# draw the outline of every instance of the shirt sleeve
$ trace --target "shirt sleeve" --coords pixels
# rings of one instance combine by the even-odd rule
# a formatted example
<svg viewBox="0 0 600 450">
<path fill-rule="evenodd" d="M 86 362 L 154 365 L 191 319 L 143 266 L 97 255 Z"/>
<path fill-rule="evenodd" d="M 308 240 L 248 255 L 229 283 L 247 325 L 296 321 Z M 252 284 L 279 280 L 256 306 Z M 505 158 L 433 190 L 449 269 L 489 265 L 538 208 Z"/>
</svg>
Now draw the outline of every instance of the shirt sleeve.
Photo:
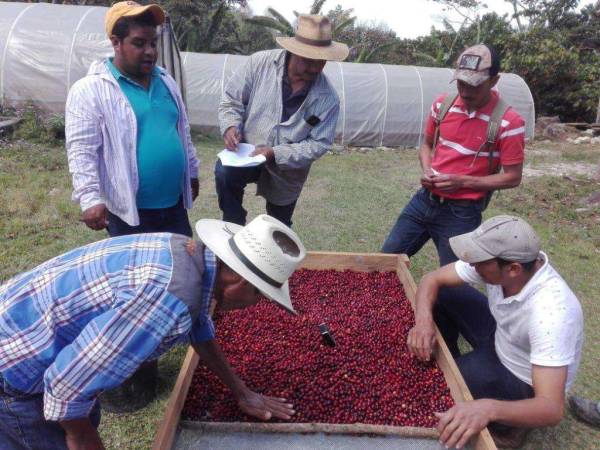
<svg viewBox="0 0 600 450">
<path fill-rule="evenodd" d="M 457 275 L 466 283 L 473 285 L 484 285 L 485 283 L 484 281 L 477 272 L 474 267 L 464 261 L 458 260 L 454 264 Z"/>
<path fill-rule="evenodd" d="M 515 112 L 510 109 L 503 120 L 503 124 L 508 121 L 508 125 L 502 127 L 498 140 L 498 148 L 500 152 L 500 161 L 503 166 L 519 164 L 523 163 L 524 159 L 525 141 L 525 121 Z"/>
<path fill-rule="evenodd" d="M 424 135 L 428 137 L 433 137 L 435 132 L 435 121 L 436 121 L 442 104 L 445 98 L 445 95 L 442 95 L 435 99 L 432 105 L 430 110 L 430 114 L 428 114 L 424 130 Z"/>
<path fill-rule="evenodd" d="M 250 56 L 245 64 L 237 70 L 226 85 L 222 95 L 218 110 L 218 117 L 221 134 L 222 136 L 229 127 L 237 127 L 240 132 L 243 132 L 244 116 L 253 86 L 254 80 L 253 56 Z"/>
<path fill-rule="evenodd" d="M 198 343 L 207 341 L 211 340 L 215 338 L 215 329 L 214 324 L 211 317 L 208 316 L 204 318 L 199 317 L 196 322 L 192 328 L 191 335 L 191 343 Z"/>
<path fill-rule="evenodd" d="M 58 421 L 86 417 L 93 406 L 97 396 L 101 392 L 118 386 L 133 374 L 140 364 L 147 360 L 165 339 L 172 338 L 174 334 L 188 334 L 191 326 L 187 307 L 174 296 L 165 295 L 161 287 L 153 287 L 146 284 L 137 292 L 121 290 L 115 304 L 120 305 L 96 317 L 87 324 L 72 343 L 62 349 L 44 375 L 44 415 L 47 420 Z"/>
<path fill-rule="evenodd" d="M 98 112 L 94 109 L 93 88 L 90 80 L 83 79 L 73 85 L 68 95 L 65 108 L 65 138 L 69 170 L 72 175 L 73 188 L 72 199 L 79 204 L 83 212 L 91 207 L 104 202 L 101 193 L 98 169 L 99 151 L 103 144 L 101 128 L 101 122 Z"/>
<path fill-rule="evenodd" d="M 577 353 L 577 342 L 583 325 L 579 322 L 579 314 L 573 312 L 569 305 L 564 304 L 565 298 L 564 294 L 552 295 L 561 291 L 551 280 L 534 298 L 529 326 L 529 336 L 531 349 L 530 358 L 530 363 L 541 366 L 558 367 L 571 364 L 575 360 Z M 553 297 L 548 299 L 548 295 Z"/>
</svg>

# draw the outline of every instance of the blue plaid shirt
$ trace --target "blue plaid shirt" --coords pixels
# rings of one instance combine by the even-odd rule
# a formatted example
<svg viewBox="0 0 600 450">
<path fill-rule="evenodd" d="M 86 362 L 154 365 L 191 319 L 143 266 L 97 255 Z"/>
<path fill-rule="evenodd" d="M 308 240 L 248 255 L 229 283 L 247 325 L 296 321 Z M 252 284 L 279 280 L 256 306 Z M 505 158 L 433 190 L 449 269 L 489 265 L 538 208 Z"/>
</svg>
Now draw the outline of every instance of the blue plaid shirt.
<svg viewBox="0 0 600 450">
<path fill-rule="evenodd" d="M 186 303 L 167 290 L 173 274 L 172 234 L 163 233 L 124 236 L 89 244 L 52 259 L 29 271 L 8 280 L 0 289 L 0 380 L 4 379 L 4 391 L 22 394 L 44 393 L 44 413 L 47 420 L 68 420 L 87 416 L 101 391 L 116 387 L 133 374 L 142 362 L 156 358 L 176 344 L 214 339 L 214 327 L 208 312 L 216 275 L 216 257 L 205 247 L 199 314 L 194 324 Z"/>
</svg>

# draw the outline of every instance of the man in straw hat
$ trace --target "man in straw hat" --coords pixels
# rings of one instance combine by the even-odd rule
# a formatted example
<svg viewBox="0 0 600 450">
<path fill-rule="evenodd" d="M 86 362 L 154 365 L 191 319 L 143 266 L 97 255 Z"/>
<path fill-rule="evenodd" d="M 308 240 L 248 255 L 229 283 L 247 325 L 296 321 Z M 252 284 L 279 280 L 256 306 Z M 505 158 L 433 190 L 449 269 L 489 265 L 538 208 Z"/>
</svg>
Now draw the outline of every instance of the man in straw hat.
<svg viewBox="0 0 600 450">
<path fill-rule="evenodd" d="M 430 360 L 435 343 L 435 324 L 439 327 L 475 400 L 457 404 L 447 412 L 438 415 L 440 438 L 447 448 L 462 448 L 469 438 L 487 426 L 500 446 L 519 447 L 527 428 L 556 425 L 563 416 L 566 390 L 572 386 L 580 360 L 583 340 L 583 316 L 579 301 L 561 277 L 549 263 L 547 255 L 540 251 L 540 241 L 534 230 L 522 219 L 506 215 L 490 218 L 472 232 L 450 238 L 450 246 L 460 259 L 424 276 L 417 290 L 416 301 L 415 326 L 409 332 L 407 343 L 409 350 L 420 359 Z M 475 290 L 467 297 L 454 296 L 442 287 L 458 286 L 464 283 L 484 286 L 488 297 Z M 460 333 L 474 349 L 462 356 L 456 344 Z"/>
<path fill-rule="evenodd" d="M 171 232 L 193 236 L 186 211 L 198 194 L 198 162 L 195 149 L 191 141 L 189 124 L 181 93 L 174 79 L 163 69 L 157 66 L 157 27 L 165 22 L 165 14 L 159 5 L 153 4 L 143 6 L 133 1 L 120 1 L 107 10 L 105 18 L 105 31 L 113 46 L 115 56 L 92 63 L 86 77 L 76 82 L 70 90 L 67 100 L 65 118 L 66 144 L 70 171 L 73 177 L 73 199 L 81 205 L 83 222 L 91 229 L 100 230 L 107 228 L 110 236 L 147 232 Z"/>
<path fill-rule="evenodd" d="M 295 412 L 285 399 L 264 396 L 250 390 L 236 375 L 228 364 L 215 339 L 215 331 L 208 308 L 213 297 L 219 309 L 243 308 L 256 303 L 261 293 L 293 314 L 287 280 L 307 253 L 297 235 L 282 223 L 263 214 L 244 227 L 216 220 L 200 220 L 196 225 L 198 242 L 177 234 L 138 234 L 107 239 L 67 252 L 9 280 L 0 287 L 0 440 L 2 449 L 34 448 L 39 449 L 102 449 L 102 444 L 96 429 L 100 419 L 98 394 L 123 382 L 146 360 L 157 358 L 176 344 L 190 343 L 207 366 L 230 388 L 242 412 L 265 421 L 271 418 L 289 419 Z"/>
<path fill-rule="evenodd" d="M 424 129 L 424 140 L 419 153 L 422 170 L 421 187 L 402 211 L 382 247 L 384 253 L 404 253 L 411 256 L 418 252 L 426 242 L 432 239 L 437 249 L 441 266 L 457 260 L 449 245 L 449 238 L 473 230 L 481 223 L 482 214 L 494 190 L 511 188 L 519 185 L 521 181 L 524 152 L 525 123 L 519 114 L 509 107 L 494 89 L 500 78 L 500 56 L 493 48 L 484 44 L 479 44 L 465 50 L 458 58 L 452 82 L 456 80 L 457 94 L 442 94 L 434 101 Z"/>
<path fill-rule="evenodd" d="M 332 27 L 328 18 L 320 15 L 299 15 L 295 37 L 278 37 L 277 42 L 285 49 L 264 51 L 253 54 L 242 68 L 236 72 L 225 88 L 219 108 L 219 124 L 226 148 L 235 152 L 239 143 L 248 143 L 257 146 L 254 155 L 263 155 L 266 160 L 265 164 L 253 167 L 235 167 L 223 165 L 218 159 L 215 167 L 216 187 L 220 208 L 226 221 L 242 224 L 246 222 L 246 211 L 242 205 L 245 186 L 249 183 L 257 183 L 257 194 L 266 198 L 266 212 L 289 226 L 299 195 L 306 180 L 312 163 L 330 149 L 333 143 L 339 108 L 339 98 L 322 71 L 327 60 L 342 61 L 347 57 L 349 51 L 346 45 L 332 40 Z"/>
</svg>

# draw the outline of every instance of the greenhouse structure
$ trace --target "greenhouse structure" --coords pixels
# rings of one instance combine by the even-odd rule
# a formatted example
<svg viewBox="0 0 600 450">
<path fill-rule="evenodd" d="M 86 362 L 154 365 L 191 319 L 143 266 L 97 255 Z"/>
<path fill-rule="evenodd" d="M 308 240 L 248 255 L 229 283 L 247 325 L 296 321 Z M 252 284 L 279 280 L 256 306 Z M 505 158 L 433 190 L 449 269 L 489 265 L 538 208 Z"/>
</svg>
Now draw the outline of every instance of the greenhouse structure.
<svg viewBox="0 0 600 450">
<path fill-rule="evenodd" d="M 32 102 L 45 110 L 62 113 L 70 85 L 85 75 L 91 61 L 112 55 L 112 47 L 104 32 L 104 18 L 107 8 L 94 6 L 58 5 L 43 3 L 0 2 L 0 105 L 9 106 Z M 366 146 L 414 147 L 420 145 L 423 126 L 433 101 L 440 93 L 456 91 L 455 83 L 451 83 L 452 69 L 389 65 L 328 62 L 324 71 L 339 95 L 340 111 L 336 133 L 336 141 L 343 145 Z M 235 70 L 243 64 L 247 56 L 219 54 L 204 54 L 181 52 L 182 73 L 174 73 L 184 88 L 191 125 L 202 130 L 216 130 L 218 105 L 223 88 Z M 528 86 L 517 74 L 502 73 L 498 85 L 499 92 L 526 121 L 526 138 L 533 138 L 535 117 L 534 102 Z M 173 62 L 174 54 L 161 58 L 162 63 Z"/>
</svg>

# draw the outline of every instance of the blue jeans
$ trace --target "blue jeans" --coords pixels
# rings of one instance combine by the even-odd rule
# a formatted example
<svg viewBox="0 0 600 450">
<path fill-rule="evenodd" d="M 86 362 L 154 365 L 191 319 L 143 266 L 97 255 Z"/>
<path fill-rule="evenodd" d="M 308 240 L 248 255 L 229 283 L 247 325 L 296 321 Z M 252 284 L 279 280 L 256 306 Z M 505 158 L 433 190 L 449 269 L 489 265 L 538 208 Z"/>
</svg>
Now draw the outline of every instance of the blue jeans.
<svg viewBox="0 0 600 450">
<path fill-rule="evenodd" d="M 64 429 L 56 422 L 46 421 L 43 412 L 43 394 L 23 395 L 17 394 L 11 391 L 10 393 L 5 392 L 3 379 L 0 374 L 0 449 L 5 450 L 67 450 Z M 89 417 L 94 427 L 98 427 L 100 420 L 100 406 L 98 400 Z"/>
<path fill-rule="evenodd" d="M 385 253 L 405 253 L 410 257 L 417 253 L 429 239 L 432 239 L 437 249 L 441 266 L 457 260 L 449 245 L 449 238 L 472 231 L 480 225 L 483 206 L 483 202 L 467 202 L 467 204 L 458 204 L 451 201 L 440 203 L 430 197 L 428 189 L 421 188 L 412 198 L 403 210 L 385 241 L 381 251 Z"/>
<path fill-rule="evenodd" d="M 167 232 L 185 235 L 192 238 L 192 231 L 187 212 L 183 205 L 183 200 L 180 198 L 177 204 L 171 207 L 159 209 L 138 209 L 138 214 L 141 223 L 137 226 L 131 226 L 109 211 L 108 216 L 108 232 L 111 237 L 142 233 L 148 233 Z"/>
<path fill-rule="evenodd" d="M 500 361 L 495 350 L 495 338 L 496 322 L 490 311 L 488 301 L 485 295 L 470 286 L 465 286 L 461 288 L 440 290 L 433 312 L 435 322 L 444 338 L 471 393 L 475 399 L 486 398 L 511 401 L 530 398 L 534 396 L 534 392 L 531 386 L 517 378 Z M 458 335 L 463 336 L 473 348 L 471 352 L 461 355 L 457 345 Z M 511 430 L 511 427 L 493 422 L 489 429 L 498 433 L 505 433 Z"/>
<path fill-rule="evenodd" d="M 262 166 L 248 167 L 239 167 L 223 166 L 219 158 L 215 165 L 215 180 L 219 206 L 223 214 L 222 220 L 242 225 L 246 223 L 247 212 L 242 206 L 245 187 L 250 183 L 256 183 L 261 175 Z M 286 205 L 277 205 L 267 201 L 266 206 L 267 214 L 279 220 L 291 228 L 292 225 L 292 216 L 296 205 L 296 201 Z"/>
</svg>

